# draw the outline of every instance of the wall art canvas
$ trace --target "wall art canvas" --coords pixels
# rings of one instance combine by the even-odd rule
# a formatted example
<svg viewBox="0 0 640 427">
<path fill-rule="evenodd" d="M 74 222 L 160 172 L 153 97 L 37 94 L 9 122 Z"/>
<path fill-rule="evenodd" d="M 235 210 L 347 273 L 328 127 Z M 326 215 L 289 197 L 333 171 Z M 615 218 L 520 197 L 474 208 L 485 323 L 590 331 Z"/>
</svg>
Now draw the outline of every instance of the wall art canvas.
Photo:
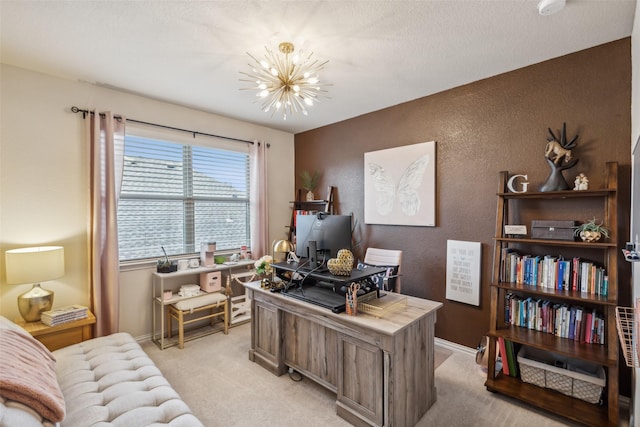
<svg viewBox="0 0 640 427">
<path fill-rule="evenodd" d="M 435 226 L 435 141 L 364 153 L 365 214 L 365 223 L 372 224 L 421 226 Z"/>
</svg>

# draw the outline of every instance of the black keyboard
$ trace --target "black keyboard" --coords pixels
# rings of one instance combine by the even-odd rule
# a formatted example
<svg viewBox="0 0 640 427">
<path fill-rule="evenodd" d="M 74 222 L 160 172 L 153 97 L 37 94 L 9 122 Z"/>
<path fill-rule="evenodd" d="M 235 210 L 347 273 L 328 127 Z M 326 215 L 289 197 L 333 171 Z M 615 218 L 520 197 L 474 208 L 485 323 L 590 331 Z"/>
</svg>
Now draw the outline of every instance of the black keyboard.
<svg viewBox="0 0 640 427">
<path fill-rule="evenodd" d="M 302 290 L 298 288 L 288 290 L 284 295 L 320 306 L 331 310 L 337 313 L 341 312 L 345 310 L 345 296 L 335 293 L 328 289 L 309 286 L 311 287 L 306 287 Z"/>
</svg>

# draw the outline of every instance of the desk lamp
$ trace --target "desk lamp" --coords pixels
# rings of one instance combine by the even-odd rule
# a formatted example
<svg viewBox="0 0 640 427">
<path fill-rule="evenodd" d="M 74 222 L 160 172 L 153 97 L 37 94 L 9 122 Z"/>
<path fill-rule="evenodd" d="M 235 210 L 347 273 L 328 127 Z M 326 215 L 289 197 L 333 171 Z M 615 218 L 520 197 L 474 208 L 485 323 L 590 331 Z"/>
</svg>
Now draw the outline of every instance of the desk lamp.
<svg viewBox="0 0 640 427">
<path fill-rule="evenodd" d="M 43 311 L 51 310 L 54 297 L 54 292 L 41 288 L 40 282 L 54 280 L 64 276 L 64 248 L 60 246 L 44 246 L 9 250 L 5 252 L 6 268 L 6 280 L 8 284 L 33 284 L 32 289 L 18 296 L 18 306 L 21 316 L 28 322 L 39 321 Z"/>
<path fill-rule="evenodd" d="M 277 262 L 276 258 L 276 254 L 279 253 L 284 253 L 288 254 L 290 252 L 294 250 L 293 245 L 292 243 L 287 240 L 279 240 L 274 242 L 273 247 L 272 255 L 274 264 L 276 262 Z M 285 259 L 286 261 L 286 257 L 285 255 Z"/>
</svg>

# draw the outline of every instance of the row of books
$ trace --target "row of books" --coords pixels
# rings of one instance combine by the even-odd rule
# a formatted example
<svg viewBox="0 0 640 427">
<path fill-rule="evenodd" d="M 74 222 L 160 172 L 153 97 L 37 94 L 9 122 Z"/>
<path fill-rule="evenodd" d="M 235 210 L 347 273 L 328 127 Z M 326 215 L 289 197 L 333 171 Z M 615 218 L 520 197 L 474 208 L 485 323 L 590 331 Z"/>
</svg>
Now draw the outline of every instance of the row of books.
<svg viewBox="0 0 640 427">
<path fill-rule="evenodd" d="M 587 309 L 580 306 L 555 303 L 548 300 L 535 299 L 531 297 L 523 298 L 509 292 L 505 297 L 505 322 L 512 325 L 548 333 L 560 337 L 591 344 L 605 344 L 605 319 L 603 314 L 594 309 Z"/>
<path fill-rule="evenodd" d="M 512 342 L 501 337 L 498 337 L 498 350 L 501 358 L 502 364 L 502 370 L 504 374 L 509 376 L 516 377 L 518 376 L 517 349 L 517 345 Z"/>
<path fill-rule="evenodd" d="M 83 319 L 88 317 L 88 311 L 87 307 L 76 305 L 72 305 L 41 313 L 41 322 L 49 326 L 54 326 L 72 321 Z"/>
<path fill-rule="evenodd" d="M 557 257 L 550 255 L 541 256 L 523 255 L 516 252 L 511 248 L 504 248 L 501 255 L 500 274 L 500 281 L 552 289 L 572 291 L 577 291 L 594 295 L 608 296 L 609 282 L 605 269 L 588 260 L 582 260 L 578 256 L 566 261 L 562 256 Z"/>
<path fill-rule="evenodd" d="M 314 215 L 318 213 L 318 210 L 295 210 L 294 219 L 294 227 L 297 226 L 297 216 L 300 215 Z"/>
</svg>

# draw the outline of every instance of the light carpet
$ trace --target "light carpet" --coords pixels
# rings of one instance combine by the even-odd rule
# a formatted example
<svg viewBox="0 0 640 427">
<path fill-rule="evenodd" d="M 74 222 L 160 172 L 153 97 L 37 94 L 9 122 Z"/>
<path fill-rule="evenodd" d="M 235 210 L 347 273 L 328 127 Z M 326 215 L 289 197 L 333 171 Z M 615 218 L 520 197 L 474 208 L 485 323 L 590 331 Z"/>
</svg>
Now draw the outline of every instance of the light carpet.
<svg viewBox="0 0 640 427">
<path fill-rule="evenodd" d="M 228 335 L 218 333 L 187 342 L 183 351 L 174 346 L 162 351 L 150 340 L 141 344 L 144 349 L 196 415 L 206 427 L 229 426 L 273 426 L 338 427 L 351 425 L 336 415 L 335 395 L 306 377 L 297 382 L 299 375 L 277 377 L 247 358 L 250 345 L 250 327 L 249 323 L 230 328 Z M 435 383 L 437 390 L 437 401 L 417 425 L 421 427 L 432 426 L 510 426 L 534 426 L 538 427 L 575 426 L 565 420 L 521 404 L 515 400 L 487 391 L 484 386 L 485 375 L 470 354 L 436 347 Z"/>
</svg>

